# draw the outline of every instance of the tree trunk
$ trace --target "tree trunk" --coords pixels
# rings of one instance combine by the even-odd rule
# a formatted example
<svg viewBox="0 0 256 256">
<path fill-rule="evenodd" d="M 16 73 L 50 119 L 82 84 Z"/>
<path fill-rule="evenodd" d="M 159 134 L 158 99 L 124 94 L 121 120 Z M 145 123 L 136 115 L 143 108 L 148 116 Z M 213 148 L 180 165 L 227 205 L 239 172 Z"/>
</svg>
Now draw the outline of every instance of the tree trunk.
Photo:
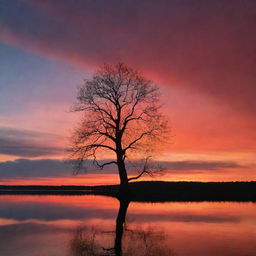
<svg viewBox="0 0 256 256">
<path fill-rule="evenodd" d="M 119 110 L 118 114 L 119 118 L 118 117 L 118 121 L 119 119 L 116 132 L 116 151 L 117 163 L 120 181 L 120 184 L 118 197 L 121 198 L 125 198 L 129 197 L 130 193 L 129 194 L 128 178 L 125 163 L 125 158 L 124 156 L 125 152 L 123 151 L 122 144 L 122 134 L 119 129 L 120 123 L 120 119 L 121 113 Z"/>
<path fill-rule="evenodd" d="M 127 170 L 126 172 L 125 164 L 123 160 L 119 160 L 121 161 L 118 161 L 118 168 L 120 181 L 120 185 L 122 186 L 126 186 L 128 183 Z"/>
<path fill-rule="evenodd" d="M 122 148 L 121 137 L 119 133 L 117 133 L 116 138 L 117 136 L 116 147 L 116 151 L 117 163 L 119 175 L 120 181 L 120 187 L 121 189 L 128 188 L 128 180 L 127 173 L 124 160 L 124 153 Z"/>
<path fill-rule="evenodd" d="M 119 192 L 117 196 L 119 197 L 117 198 L 127 198 L 131 195 L 130 194 L 128 183 L 128 179 L 127 172 L 125 166 L 124 160 L 119 158 L 118 157 L 117 164 L 118 162 L 118 167 L 120 182 Z"/>
</svg>

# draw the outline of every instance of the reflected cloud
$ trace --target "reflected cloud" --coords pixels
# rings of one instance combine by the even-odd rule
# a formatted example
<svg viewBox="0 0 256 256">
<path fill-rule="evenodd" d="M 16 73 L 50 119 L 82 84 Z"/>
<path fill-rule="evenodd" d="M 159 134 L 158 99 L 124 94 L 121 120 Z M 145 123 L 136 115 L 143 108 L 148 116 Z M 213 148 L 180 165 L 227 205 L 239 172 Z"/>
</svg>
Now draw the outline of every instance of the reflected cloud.
<svg viewBox="0 0 256 256">
<path fill-rule="evenodd" d="M 3 205 L 0 204 L 0 218 L 9 218 L 17 220 L 27 220 L 35 218 L 41 220 L 46 220 L 50 221 L 55 220 L 68 219 L 72 218 L 77 220 L 82 219 L 88 219 L 93 218 L 102 217 L 104 212 L 104 219 L 112 219 L 115 215 L 115 209 L 108 209 L 100 210 L 96 208 L 76 207 L 72 207 L 63 205 L 42 203 L 20 203 L 16 204 L 10 203 L 5 203 L 5 201 Z"/>
<path fill-rule="evenodd" d="M 70 219 L 77 220 L 86 220 L 98 218 L 109 220 L 114 218 L 116 214 L 115 205 L 109 206 L 109 208 L 100 207 L 96 207 L 96 205 L 72 205 L 71 207 L 68 201 L 65 205 L 65 202 L 31 202 L 8 202 L 4 201 L 0 203 L 0 218 L 9 219 L 20 221 L 24 221 L 32 219 L 36 216 L 36 220 L 53 221 Z M 136 222 L 141 223 L 146 222 L 183 222 L 217 223 L 237 223 L 242 220 L 240 216 L 232 215 L 228 213 L 204 212 L 200 213 L 192 211 L 174 211 L 170 207 L 168 211 L 158 212 L 142 211 L 132 211 L 129 215 L 129 219 L 132 220 L 136 219 Z M 81 196 L 81 202 L 87 197 L 85 196 Z M 93 200 L 93 196 L 89 199 Z"/>
</svg>

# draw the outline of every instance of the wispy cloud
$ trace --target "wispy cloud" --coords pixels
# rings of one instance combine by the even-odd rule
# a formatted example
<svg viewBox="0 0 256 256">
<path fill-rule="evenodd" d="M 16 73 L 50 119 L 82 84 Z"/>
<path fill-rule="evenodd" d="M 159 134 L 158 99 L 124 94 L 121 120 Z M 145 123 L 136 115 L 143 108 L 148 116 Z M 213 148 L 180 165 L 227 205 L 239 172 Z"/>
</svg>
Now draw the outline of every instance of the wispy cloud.
<svg viewBox="0 0 256 256">
<path fill-rule="evenodd" d="M 58 147 L 52 146 L 58 137 L 57 135 L 35 131 L 17 129 L 5 127 L 0 127 L 0 154 L 12 155 L 22 157 L 37 157 L 42 156 L 57 155 L 63 153 L 63 149 Z"/>
<path fill-rule="evenodd" d="M 217 170 L 231 168 L 241 168 L 242 166 L 238 163 L 230 161 L 184 161 L 169 161 L 160 163 L 164 168 L 171 170 Z"/>
</svg>

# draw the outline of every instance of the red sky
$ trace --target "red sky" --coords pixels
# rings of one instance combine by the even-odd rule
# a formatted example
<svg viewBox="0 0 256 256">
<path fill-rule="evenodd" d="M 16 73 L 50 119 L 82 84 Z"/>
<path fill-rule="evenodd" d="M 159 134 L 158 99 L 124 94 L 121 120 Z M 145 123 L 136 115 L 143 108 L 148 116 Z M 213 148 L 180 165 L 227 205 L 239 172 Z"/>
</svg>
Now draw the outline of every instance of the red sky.
<svg viewBox="0 0 256 256">
<path fill-rule="evenodd" d="M 227 176 L 226 170 L 215 170 L 214 175 L 207 170 L 197 175 L 189 173 L 170 175 L 168 179 L 175 177 L 183 179 L 212 180 L 255 180 L 256 124 L 255 120 L 256 70 L 255 1 L 196 0 L 186 1 L 100 1 L 46 1 L 15 0 L 5 1 L 0 11 L 0 36 L 1 64 L 3 71 L 0 81 L 1 88 L 0 123 L 2 148 L 0 158 L 3 162 L 20 158 L 33 159 L 63 158 L 64 152 L 63 148 L 68 145 L 68 136 L 78 117 L 68 113 L 69 106 L 74 102 L 77 85 L 82 84 L 84 78 L 89 78 L 99 65 L 106 62 L 122 61 L 141 71 L 144 75 L 153 80 L 161 87 L 164 112 L 169 116 L 172 127 L 173 142 L 159 158 L 166 161 L 232 161 L 244 167 L 240 169 L 230 169 Z"/>
</svg>

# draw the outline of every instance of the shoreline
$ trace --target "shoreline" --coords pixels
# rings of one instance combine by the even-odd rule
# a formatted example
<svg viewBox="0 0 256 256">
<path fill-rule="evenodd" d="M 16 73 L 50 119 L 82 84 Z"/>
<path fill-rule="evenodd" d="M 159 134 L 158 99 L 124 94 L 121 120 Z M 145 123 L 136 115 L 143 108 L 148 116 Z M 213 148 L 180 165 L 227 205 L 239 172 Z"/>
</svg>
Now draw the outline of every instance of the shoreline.
<svg viewBox="0 0 256 256">
<path fill-rule="evenodd" d="M 129 197 L 131 201 L 152 202 L 183 201 L 239 201 L 256 202 L 256 181 L 242 182 L 175 182 L 153 181 L 141 181 L 139 182 L 135 182 L 129 183 L 130 192 Z M 87 186 L 51 186 L 29 185 L 0 185 L 0 195 L 98 195 L 115 197 L 119 198 L 119 185 L 109 185 Z"/>
</svg>

